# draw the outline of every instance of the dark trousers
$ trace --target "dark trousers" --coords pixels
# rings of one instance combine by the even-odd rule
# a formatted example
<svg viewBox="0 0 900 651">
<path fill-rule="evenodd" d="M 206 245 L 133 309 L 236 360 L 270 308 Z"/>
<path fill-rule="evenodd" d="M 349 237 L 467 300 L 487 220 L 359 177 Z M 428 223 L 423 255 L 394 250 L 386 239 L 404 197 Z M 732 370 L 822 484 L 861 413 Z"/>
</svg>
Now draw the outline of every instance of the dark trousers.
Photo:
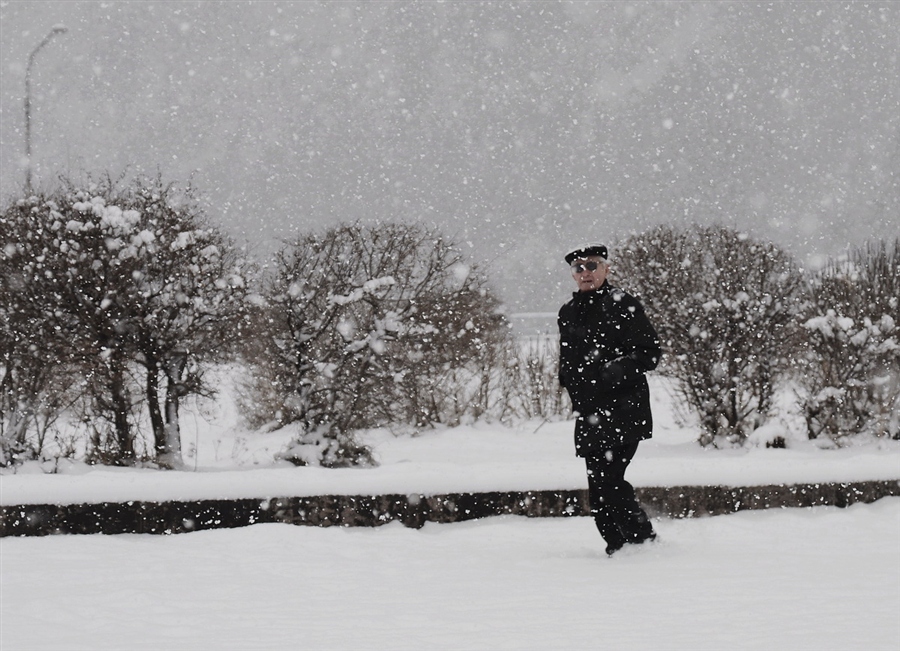
<svg viewBox="0 0 900 651">
<path fill-rule="evenodd" d="M 613 448 L 600 455 L 586 458 L 591 513 L 594 518 L 597 528 L 609 547 L 616 549 L 627 543 L 640 543 L 654 535 L 652 525 L 637 501 L 633 486 L 624 479 L 625 472 L 638 447 L 636 443 Z"/>
</svg>

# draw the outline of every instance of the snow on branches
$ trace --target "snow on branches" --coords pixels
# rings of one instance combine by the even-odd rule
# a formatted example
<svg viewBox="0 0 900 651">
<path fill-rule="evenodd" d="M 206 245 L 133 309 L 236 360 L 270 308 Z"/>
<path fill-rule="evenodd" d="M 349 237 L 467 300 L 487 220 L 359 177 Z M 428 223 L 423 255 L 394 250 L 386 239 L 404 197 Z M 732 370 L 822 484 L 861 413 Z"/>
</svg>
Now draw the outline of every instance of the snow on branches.
<svg viewBox="0 0 900 651">
<path fill-rule="evenodd" d="M 313 457 L 326 466 L 371 462 L 368 451 L 355 443 L 352 432 L 358 428 L 405 423 L 419 425 L 439 421 L 442 400 L 441 381 L 454 368 L 466 365 L 506 329 L 497 311 L 498 304 L 481 276 L 461 261 L 458 251 L 438 234 L 414 225 L 382 224 L 371 227 L 344 224 L 320 234 L 304 235 L 281 252 L 264 291 L 266 303 L 256 318 L 259 333 L 247 358 L 253 370 L 246 406 L 256 424 L 300 422 L 303 432 L 286 455 L 297 463 L 309 463 Z M 312 446 L 318 452 L 311 454 L 300 452 L 302 446 Z"/>
<path fill-rule="evenodd" d="M 109 430 L 94 423 L 90 455 L 130 464 L 139 457 L 136 411 L 144 406 L 149 411 L 152 443 L 141 452 L 165 467 L 180 465 L 177 407 L 182 396 L 207 390 L 202 381 L 202 364 L 223 355 L 238 323 L 245 292 L 242 264 L 224 235 L 206 225 L 204 214 L 189 189 L 180 190 L 157 179 L 136 179 L 130 186 L 118 187 L 111 181 L 85 188 L 67 185 L 48 195 L 19 200 L 4 210 L 2 276 L 7 327 L 2 331 L 6 369 L 3 399 L 3 422 L 11 422 L 15 413 L 35 414 L 41 411 L 41 404 L 31 404 L 9 377 L 35 383 L 40 373 L 28 360 L 29 350 L 40 345 L 53 374 L 79 379 L 67 384 L 80 387 L 73 401 L 102 417 L 85 422 L 110 424 Z M 52 378 L 47 376 L 35 399 L 48 405 Z M 25 431 L 16 431 L 12 438 L 24 441 Z M 137 368 L 143 368 L 144 380 L 136 381 Z"/>
</svg>

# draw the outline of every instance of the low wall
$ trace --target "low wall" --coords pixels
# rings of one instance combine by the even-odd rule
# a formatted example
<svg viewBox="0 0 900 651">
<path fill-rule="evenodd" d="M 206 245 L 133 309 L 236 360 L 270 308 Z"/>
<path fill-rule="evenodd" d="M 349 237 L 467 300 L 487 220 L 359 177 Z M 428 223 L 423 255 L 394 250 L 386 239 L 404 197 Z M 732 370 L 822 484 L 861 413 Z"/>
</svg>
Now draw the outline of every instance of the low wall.
<svg viewBox="0 0 900 651">
<path fill-rule="evenodd" d="M 57 534 L 118 534 L 127 533 L 172 534 L 208 529 L 241 527 L 259 523 L 280 523 L 317 526 L 375 526 L 398 521 L 409 527 L 419 528 L 428 522 L 448 523 L 498 515 L 520 515 L 530 517 L 566 517 L 588 515 L 587 490 L 548 490 L 542 491 L 459 493 L 436 495 L 403 494 L 368 496 L 330 495 L 302 497 L 156 502 L 132 502 L 65 505 L 21 505 L 0 507 L 0 536 L 37 536 Z M 638 497 L 650 516 L 679 518 L 727 514 L 743 510 L 828 505 L 844 507 L 857 502 L 869 503 L 886 496 L 900 496 L 900 480 L 740 487 L 706 486 L 650 487 L 636 488 Z"/>
</svg>

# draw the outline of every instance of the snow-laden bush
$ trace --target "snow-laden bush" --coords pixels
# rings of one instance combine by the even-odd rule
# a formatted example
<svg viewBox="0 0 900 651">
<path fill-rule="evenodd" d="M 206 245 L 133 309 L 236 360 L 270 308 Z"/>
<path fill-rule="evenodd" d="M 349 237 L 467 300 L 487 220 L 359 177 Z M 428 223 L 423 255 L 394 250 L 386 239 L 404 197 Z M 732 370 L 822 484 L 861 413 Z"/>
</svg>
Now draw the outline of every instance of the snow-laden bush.
<svg viewBox="0 0 900 651">
<path fill-rule="evenodd" d="M 799 381 L 802 388 L 800 399 L 810 438 L 827 437 L 839 445 L 858 434 L 900 437 L 900 297 L 900 239 L 889 246 L 885 242 L 852 251 L 846 260 L 832 261 L 811 281 L 809 299 L 804 311 L 804 329 L 807 334 L 808 347 Z"/>
<path fill-rule="evenodd" d="M 796 308 L 802 278 L 789 256 L 772 243 L 762 242 L 726 227 L 693 227 L 682 229 L 664 226 L 627 238 L 618 245 L 613 257 L 614 283 L 638 293 L 660 335 L 665 355 L 661 370 L 676 379 L 676 392 L 684 404 L 699 417 L 701 445 L 739 445 L 770 416 L 777 381 L 790 368 L 790 358 L 797 348 Z"/>
<path fill-rule="evenodd" d="M 255 336 L 247 348 L 247 362 L 251 370 L 241 404 L 250 426 L 301 424 L 301 435 L 286 456 L 300 465 L 315 462 L 329 466 L 371 463 L 369 451 L 356 443 L 352 432 L 361 428 L 403 424 L 419 427 L 453 418 L 463 409 L 486 409 L 485 396 L 466 395 L 467 405 L 458 404 L 462 396 L 452 388 L 461 372 L 469 378 L 487 368 L 494 344 L 509 332 L 497 301 L 476 269 L 440 234 L 416 225 L 384 224 L 375 226 L 341 225 L 321 233 L 304 235 L 280 252 L 263 291 L 264 303 L 257 308 Z"/>
<path fill-rule="evenodd" d="M 64 407 L 79 413 L 92 438 L 86 448 L 94 460 L 131 464 L 141 452 L 136 447 L 135 410 L 145 408 L 149 415 L 151 444 L 142 453 L 168 468 L 180 465 L 179 403 L 185 395 L 209 391 L 202 378 L 205 364 L 220 361 L 236 339 L 246 290 L 241 265 L 227 238 L 208 224 L 191 188 L 181 190 L 158 179 L 138 179 L 123 188 L 111 180 L 81 188 L 67 182 L 50 194 L 26 197 L 6 206 L 0 218 L 0 321 L 0 349 L 3 355 L 2 403 L 3 449 L 15 453 L 40 452 L 42 430 Z"/>
</svg>

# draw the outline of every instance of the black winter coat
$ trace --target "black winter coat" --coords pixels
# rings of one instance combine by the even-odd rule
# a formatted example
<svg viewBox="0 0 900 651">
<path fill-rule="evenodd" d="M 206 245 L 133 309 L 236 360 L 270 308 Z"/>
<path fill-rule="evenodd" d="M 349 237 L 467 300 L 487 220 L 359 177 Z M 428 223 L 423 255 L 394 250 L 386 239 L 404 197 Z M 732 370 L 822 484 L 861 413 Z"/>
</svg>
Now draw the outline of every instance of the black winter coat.
<svg viewBox="0 0 900 651">
<path fill-rule="evenodd" d="M 637 299 L 605 282 L 599 289 L 589 292 L 578 292 L 559 310 L 560 354 L 559 381 L 567 390 L 578 416 L 575 432 L 576 455 L 584 457 L 595 456 L 610 448 L 650 438 L 652 434 L 652 420 L 646 372 L 656 368 L 661 357 L 661 348 L 658 336 Z"/>
</svg>

